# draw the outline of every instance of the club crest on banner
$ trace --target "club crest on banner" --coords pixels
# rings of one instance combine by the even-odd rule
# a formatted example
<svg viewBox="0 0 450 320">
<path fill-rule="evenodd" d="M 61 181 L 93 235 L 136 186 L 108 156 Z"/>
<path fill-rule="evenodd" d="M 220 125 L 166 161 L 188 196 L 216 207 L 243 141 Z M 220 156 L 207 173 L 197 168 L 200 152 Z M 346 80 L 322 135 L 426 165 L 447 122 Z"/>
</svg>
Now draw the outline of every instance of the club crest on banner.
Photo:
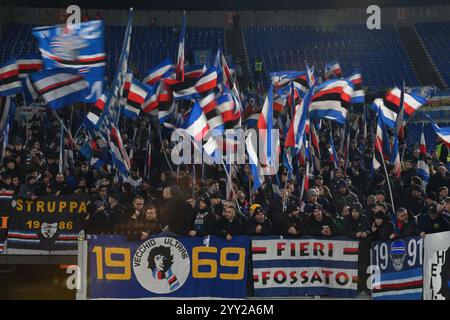
<svg viewBox="0 0 450 320">
<path fill-rule="evenodd" d="M 140 284 L 147 290 L 153 293 L 160 294 L 164 294 L 174 292 L 183 286 L 187 279 L 190 273 L 190 259 L 187 251 L 183 244 L 174 238 L 165 237 L 161 238 L 149 239 L 139 246 L 133 258 L 133 269 L 136 277 Z"/>
<path fill-rule="evenodd" d="M 41 232 L 44 237 L 48 239 L 50 239 L 56 234 L 57 230 L 57 223 L 53 223 L 51 224 L 44 222 L 43 222 L 41 226 Z"/>
<path fill-rule="evenodd" d="M 398 241 L 393 241 L 391 245 L 390 256 L 394 270 L 399 271 L 403 269 L 405 258 L 407 254 L 406 249 L 406 245 L 404 241 L 402 240 L 396 240 Z"/>
</svg>

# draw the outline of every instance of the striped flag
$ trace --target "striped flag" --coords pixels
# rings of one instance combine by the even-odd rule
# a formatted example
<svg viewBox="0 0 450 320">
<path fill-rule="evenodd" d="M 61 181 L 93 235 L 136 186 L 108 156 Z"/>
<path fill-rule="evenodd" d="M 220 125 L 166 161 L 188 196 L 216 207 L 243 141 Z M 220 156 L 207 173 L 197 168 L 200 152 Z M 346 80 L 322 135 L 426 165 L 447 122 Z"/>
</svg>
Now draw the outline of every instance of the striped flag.
<svg viewBox="0 0 450 320">
<path fill-rule="evenodd" d="M 51 109 L 56 110 L 81 101 L 89 94 L 89 85 L 85 78 L 72 69 L 52 69 L 30 74 L 31 81 L 36 91 L 43 99 L 46 105 L 48 105 Z"/>
<path fill-rule="evenodd" d="M 108 127 L 113 123 L 117 123 L 119 119 L 121 95 L 125 80 L 128 68 L 128 59 L 130 48 L 130 42 L 132 29 L 133 9 L 129 9 L 127 26 L 125 32 L 119 61 L 113 83 L 106 100 L 104 110 L 97 124 L 97 129 L 101 129 L 101 133 L 108 133 Z"/>
<path fill-rule="evenodd" d="M 241 111 L 237 107 L 234 99 L 233 98 L 232 94 L 228 92 L 224 92 L 221 96 L 217 98 L 217 109 L 222 116 L 223 122 L 226 129 L 232 129 L 240 123 L 241 117 Z"/>
<path fill-rule="evenodd" d="M 302 79 L 306 80 L 306 72 L 302 71 L 278 71 L 280 72 L 275 72 L 269 73 L 269 76 L 271 80 L 272 84 L 275 88 L 279 88 L 287 84 L 292 81 L 294 81 L 303 77 Z M 305 80 L 305 85 L 307 84 Z M 299 84 L 302 82 L 298 82 Z"/>
<path fill-rule="evenodd" d="M 404 98 L 403 105 L 406 115 L 410 117 L 421 107 L 427 103 L 427 99 L 417 94 L 412 92 L 408 93 L 404 92 Z M 402 90 L 398 88 L 394 88 L 386 95 L 385 99 L 397 108 L 395 109 L 399 111 L 401 104 L 401 100 Z"/>
<path fill-rule="evenodd" d="M 119 172 L 125 178 L 129 176 L 130 168 L 130 162 L 129 158 L 122 141 L 121 135 L 119 131 L 113 123 L 109 133 L 109 143 L 111 156 L 113 165 Z"/>
<path fill-rule="evenodd" d="M 189 135 L 193 137 L 197 141 L 202 141 L 205 136 L 209 133 L 210 129 L 208 125 L 207 117 L 205 115 L 200 104 L 196 103 L 193 107 L 189 116 L 189 117 L 184 125 L 184 128 Z"/>
<path fill-rule="evenodd" d="M 150 69 L 146 72 L 144 77 L 142 82 L 148 85 L 155 85 L 162 79 L 165 74 L 171 70 L 174 66 L 170 58 L 166 58 L 166 59 L 156 66 Z"/>
<path fill-rule="evenodd" d="M 106 54 L 104 46 L 104 25 L 102 20 L 93 20 L 80 23 L 77 28 L 71 28 L 67 25 L 43 26 L 33 28 L 32 33 L 38 41 L 39 48 L 45 65 L 45 69 L 62 68 L 68 68 L 73 69 L 84 76 L 89 85 L 89 94 L 82 98 L 84 102 L 94 103 L 103 92 L 103 86 L 106 63 Z"/>
<path fill-rule="evenodd" d="M 394 169 L 393 171 L 394 175 L 398 178 L 400 178 L 401 174 L 401 163 L 400 159 L 399 148 L 398 135 L 394 135 L 394 139 L 392 147 L 391 155 L 390 160 L 390 164 L 394 165 Z"/>
<path fill-rule="evenodd" d="M 352 95 L 351 102 L 352 105 L 362 106 L 365 102 L 365 94 L 364 92 L 361 73 L 357 72 L 354 72 L 354 73 L 347 77 L 346 80 L 352 83 L 353 85 L 354 90 Z"/>
<path fill-rule="evenodd" d="M 383 152 L 383 143 L 384 145 L 383 139 L 384 135 L 383 132 L 385 124 L 384 123 L 384 119 L 382 109 L 379 109 L 378 115 L 377 118 L 377 124 L 375 142 L 375 149 L 373 157 L 373 162 L 372 160 L 374 170 L 376 170 L 382 165 L 382 161 L 384 161 Z"/>
<path fill-rule="evenodd" d="M 96 102 L 90 109 L 90 110 L 87 115 L 85 123 L 91 128 L 96 128 L 99 120 L 104 109 L 108 93 L 103 93 Z"/>
<path fill-rule="evenodd" d="M 135 119 L 139 117 L 141 109 L 145 108 L 143 107 L 148 95 L 151 94 L 151 87 L 141 83 L 134 78 L 132 73 L 128 73 L 124 85 L 122 95 L 122 103 L 124 107 L 124 116 L 131 119 Z"/>
<path fill-rule="evenodd" d="M 261 187 L 264 180 L 264 176 L 262 174 L 257 152 L 258 148 L 257 137 L 257 132 L 254 130 L 250 130 L 246 138 L 246 150 L 248 154 L 250 170 L 251 170 L 251 175 L 253 179 L 252 190 L 254 191 Z"/>
<path fill-rule="evenodd" d="M 432 127 L 432 128 L 439 138 L 441 138 L 450 148 L 450 127 L 444 127 L 442 128 L 438 126 L 430 116 L 426 113 L 425 114 L 429 119 L 431 123 Z"/>
<path fill-rule="evenodd" d="M 253 114 L 249 114 L 244 120 L 244 124 L 246 128 L 246 129 L 255 128 L 256 128 L 259 117 L 260 117 L 260 113 L 251 113 Z"/>
<path fill-rule="evenodd" d="M 213 136 L 222 135 L 224 132 L 225 127 L 224 126 L 222 115 L 217 108 L 217 102 L 215 98 L 215 93 L 210 93 L 210 94 L 198 102 L 197 102 L 200 106 L 207 119 L 207 122 Z"/>
<path fill-rule="evenodd" d="M 196 81 L 196 79 L 188 79 L 191 81 L 186 81 L 182 83 L 176 83 L 170 86 L 170 87 L 173 92 L 173 97 L 176 99 L 190 100 L 199 98 L 201 93 L 205 93 L 217 87 L 217 79 L 218 75 L 215 67 L 210 67 L 201 78 Z"/>
<path fill-rule="evenodd" d="M 325 65 L 325 78 L 326 80 L 334 78 L 342 78 L 342 71 L 340 66 L 338 62 L 337 61 L 333 61 Z"/>
<path fill-rule="evenodd" d="M 421 134 L 419 152 L 419 159 L 417 165 L 417 174 L 421 177 L 425 184 L 428 183 L 430 177 L 429 168 L 429 167 L 426 161 L 427 148 L 426 145 L 424 133 L 424 125 L 422 125 L 422 129 Z"/>
<path fill-rule="evenodd" d="M 291 147 L 295 148 L 297 154 L 299 153 L 302 147 L 303 137 L 305 133 L 305 129 L 307 118 L 308 113 L 311 101 L 311 96 L 314 89 L 310 89 L 305 96 L 301 102 L 301 103 L 296 106 L 294 116 L 287 134 L 285 144 L 287 147 Z"/>
<path fill-rule="evenodd" d="M 176 80 L 182 81 L 183 83 L 185 76 L 184 72 L 185 62 L 185 40 L 186 18 L 186 14 L 187 13 L 183 12 L 183 17 L 182 26 L 180 34 L 180 38 L 179 42 L 177 59 L 176 72 Z"/>
<path fill-rule="evenodd" d="M 43 69 L 43 61 L 40 56 L 36 55 L 30 55 L 32 56 L 23 57 L 16 60 L 17 66 L 18 64 L 19 74 L 19 78 L 26 78 L 29 74 L 40 71 Z"/>
<path fill-rule="evenodd" d="M 329 80 L 318 86 L 313 96 L 312 97 L 309 111 L 310 115 L 310 119 L 330 119 L 340 124 L 344 125 L 346 121 L 348 110 L 353 92 L 353 87 L 347 80 Z"/>
<path fill-rule="evenodd" d="M 10 61 L 0 66 L 0 96 L 10 96 L 15 95 L 22 92 L 22 84 L 19 77 L 19 69 L 16 61 Z"/>
<path fill-rule="evenodd" d="M 198 79 L 202 77 L 208 69 L 207 69 L 205 65 L 194 65 L 192 66 L 186 66 L 185 75 L 185 79 Z"/>
</svg>

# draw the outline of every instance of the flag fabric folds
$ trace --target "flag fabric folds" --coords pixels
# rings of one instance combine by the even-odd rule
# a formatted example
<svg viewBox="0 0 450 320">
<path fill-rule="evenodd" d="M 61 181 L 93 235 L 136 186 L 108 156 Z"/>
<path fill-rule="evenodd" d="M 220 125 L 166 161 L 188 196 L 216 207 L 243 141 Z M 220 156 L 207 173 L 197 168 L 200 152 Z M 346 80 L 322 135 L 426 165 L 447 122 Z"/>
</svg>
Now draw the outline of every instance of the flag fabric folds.
<svg viewBox="0 0 450 320">
<path fill-rule="evenodd" d="M 185 12 L 183 12 L 183 16 L 182 27 L 181 29 L 179 42 L 177 59 L 176 72 L 176 79 L 180 81 L 184 81 L 185 73 L 184 74 L 185 54 L 185 38 L 186 20 L 186 16 Z"/>
<path fill-rule="evenodd" d="M 82 98 L 84 102 L 94 103 L 103 92 L 103 83 L 106 64 L 106 54 L 104 46 L 104 26 L 102 20 L 94 20 L 80 23 L 79 28 L 71 28 L 67 25 L 61 25 L 38 27 L 33 28 L 32 33 L 37 39 L 44 63 L 45 69 L 64 68 L 71 68 L 76 70 L 84 76 L 89 85 L 89 94 Z"/>
<path fill-rule="evenodd" d="M 345 79 L 353 84 L 353 89 L 354 89 L 351 100 L 351 104 L 360 106 L 364 104 L 365 102 L 365 94 L 364 92 L 361 73 L 357 72 L 356 71 Z"/>
<path fill-rule="evenodd" d="M 167 57 L 166 59 L 156 66 L 150 69 L 146 72 L 144 77 L 142 82 L 148 85 L 155 85 L 162 79 L 164 75 L 168 72 L 174 67 L 171 60 Z"/>
<path fill-rule="evenodd" d="M 15 95 L 22 92 L 22 84 L 19 77 L 19 68 L 16 61 L 7 62 L 0 66 L 0 96 L 10 96 Z"/>
<path fill-rule="evenodd" d="M 450 148 L 450 127 L 444 127 L 442 128 L 438 126 L 430 116 L 426 113 L 425 114 L 429 119 L 431 123 L 433 131 L 436 133 L 439 138 L 441 138 Z"/>
<path fill-rule="evenodd" d="M 89 84 L 82 75 L 71 69 L 51 69 L 31 74 L 31 81 L 36 91 L 43 99 L 46 105 L 48 105 L 51 109 L 56 110 L 78 102 L 82 101 L 85 96 L 89 94 Z"/>
<path fill-rule="evenodd" d="M 338 62 L 337 61 L 333 61 L 325 65 L 325 72 L 324 77 L 326 80 L 334 78 L 342 78 L 342 71 L 340 66 Z"/>
<path fill-rule="evenodd" d="M 128 73 L 124 85 L 122 95 L 122 103 L 124 107 L 124 114 L 127 118 L 134 119 L 138 118 L 146 100 L 148 95 L 150 94 L 151 88 L 141 83 L 133 77 L 133 73 Z"/>
<path fill-rule="evenodd" d="M 314 94 L 311 99 L 310 110 L 309 108 L 310 115 L 310 119 L 330 119 L 342 125 L 345 124 L 350 103 L 353 92 L 353 87 L 348 81 L 342 80 L 329 80 L 317 87 Z"/>
<path fill-rule="evenodd" d="M 426 161 L 427 148 L 426 145 L 424 133 L 424 125 L 422 125 L 422 129 L 421 134 L 419 152 L 419 159 L 417 165 L 417 173 L 422 179 L 425 184 L 427 184 L 430 178 L 429 167 Z"/>
</svg>

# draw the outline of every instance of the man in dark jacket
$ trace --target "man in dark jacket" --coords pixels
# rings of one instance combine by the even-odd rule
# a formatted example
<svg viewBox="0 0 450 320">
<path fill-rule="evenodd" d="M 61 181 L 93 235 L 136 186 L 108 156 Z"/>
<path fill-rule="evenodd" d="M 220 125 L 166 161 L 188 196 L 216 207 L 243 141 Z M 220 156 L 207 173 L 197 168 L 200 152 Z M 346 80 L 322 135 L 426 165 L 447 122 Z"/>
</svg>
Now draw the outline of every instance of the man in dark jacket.
<svg viewBox="0 0 450 320">
<path fill-rule="evenodd" d="M 277 233 L 284 236 L 298 236 L 306 233 L 306 227 L 304 221 L 304 217 L 301 216 L 300 208 L 297 204 L 293 203 L 288 205 L 286 212 L 281 217 Z"/>
<path fill-rule="evenodd" d="M 368 223 L 366 217 L 362 215 L 362 207 L 360 203 L 355 203 L 350 206 L 351 210 L 351 214 L 344 217 L 343 234 L 354 239 L 363 239 L 367 238 L 370 232 L 370 228 Z"/>
<path fill-rule="evenodd" d="M 394 239 L 396 235 L 395 235 L 393 226 L 390 220 L 383 211 L 377 211 L 374 216 L 374 221 L 371 228 L 371 241 L 386 241 Z"/>
<path fill-rule="evenodd" d="M 216 235 L 227 239 L 228 241 L 233 238 L 231 237 L 245 234 L 245 228 L 242 221 L 236 217 L 236 208 L 230 204 L 225 210 L 222 219 L 216 223 Z"/>
<path fill-rule="evenodd" d="M 351 204 L 355 203 L 359 203 L 359 200 L 357 196 L 352 192 L 348 189 L 348 186 L 346 181 L 344 180 L 340 180 L 337 184 L 335 193 L 333 197 L 333 202 L 336 207 L 337 211 L 340 212 L 342 211 L 343 207 L 347 206 L 351 206 Z"/>
<path fill-rule="evenodd" d="M 164 202 L 161 211 L 161 215 L 160 220 L 162 225 L 166 227 L 163 228 L 163 233 L 167 235 L 180 236 L 187 235 L 190 229 L 192 216 L 191 215 L 191 209 L 187 206 L 190 206 L 181 198 L 181 191 L 179 187 L 175 185 L 164 188 L 163 193 Z"/>
<path fill-rule="evenodd" d="M 320 205 L 316 205 L 313 210 L 313 214 L 308 217 L 307 222 L 307 234 L 314 236 L 319 236 L 332 237 L 336 235 L 337 229 L 336 225 L 333 219 L 328 217 L 323 214 L 322 208 Z"/>
<path fill-rule="evenodd" d="M 398 238 L 404 238 L 409 237 L 416 236 L 420 234 L 420 230 L 417 224 L 416 219 L 415 217 L 409 215 L 407 209 L 401 207 L 396 211 L 397 217 L 397 227 L 399 231 L 397 235 Z"/>
<path fill-rule="evenodd" d="M 423 237 L 427 234 L 433 234 L 435 233 L 449 231 L 450 229 L 449 225 L 449 221 L 437 210 L 437 204 L 433 204 L 427 208 L 428 210 L 427 214 L 424 214 L 419 217 L 419 226 L 421 233 L 420 235 Z"/>
<path fill-rule="evenodd" d="M 106 187 L 103 186 L 98 189 L 98 194 L 93 197 L 87 204 L 88 217 L 86 222 L 87 228 L 87 232 L 91 234 L 102 234 L 108 232 L 111 226 L 111 210 L 108 199 L 108 191 Z"/>
<path fill-rule="evenodd" d="M 195 209 L 191 223 L 191 229 L 188 233 L 188 235 L 193 237 L 196 236 L 204 236 L 213 234 L 215 222 L 216 220 L 214 215 L 211 211 L 210 207 L 210 203 L 205 196 L 200 196 L 197 201 L 196 210 Z"/>
<path fill-rule="evenodd" d="M 247 234 L 253 236 L 263 235 L 265 236 L 274 234 L 273 233 L 273 229 L 272 222 L 266 216 L 262 208 L 263 207 L 257 207 L 254 211 L 253 215 L 249 219 L 247 228 L 248 232 Z"/>
<path fill-rule="evenodd" d="M 426 212 L 426 201 L 422 196 L 422 190 L 417 186 L 413 185 L 411 187 L 409 195 L 404 197 L 403 201 L 401 203 L 402 207 L 406 208 L 408 212 L 409 212 L 414 216 L 418 216 L 418 215 Z"/>
</svg>

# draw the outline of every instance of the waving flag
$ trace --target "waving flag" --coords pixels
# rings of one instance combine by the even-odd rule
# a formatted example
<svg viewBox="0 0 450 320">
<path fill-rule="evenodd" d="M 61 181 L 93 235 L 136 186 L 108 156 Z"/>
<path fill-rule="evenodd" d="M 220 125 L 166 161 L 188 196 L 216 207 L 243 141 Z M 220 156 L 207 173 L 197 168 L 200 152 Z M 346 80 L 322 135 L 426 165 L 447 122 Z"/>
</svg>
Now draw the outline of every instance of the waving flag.
<svg viewBox="0 0 450 320">
<path fill-rule="evenodd" d="M 124 114 L 127 118 L 134 119 L 138 118 L 140 114 L 141 109 L 143 109 L 146 100 L 148 95 L 151 94 L 151 88 L 133 78 L 133 73 L 128 73 L 126 77 L 122 94 L 124 109 Z"/>
<path fill-rule="evenodd" d="M 353 90 L 351 83 L 344 80 L 329 80 L 317 87 L 314 94 L 311 99 L 310 109 L 310 119 L 329 119 L 343 125 L 345 124 Z"/>
<path fill-rule="evenodd" d="M 10 61 L 0 66 L 0 96 L 10 96 L 15 95 L 22 92 L 22 84 L 19 78 L 19 69 L 16 61 Z"/>
<path fill-rule="evenodd" d="M 232 129 L 240 123 L 241 116 L 241 112 L 236 106 L 235 100 L 234 100 L 232 95 L 228 92 L 224 92 L 221 96 L 217 98 L 217 109 L 222 116 L 224 125 L 225 125 L 225 129 Z"/>
<path fill-rule="evenodd" d="M 183 17 L 182 26 L 180 34 L 180 38 L 179 42 L 177 59 L 176 74 L 176 80 L 183 81 L 184 81 L 184 76 L 185 76 L 184 72 L 185 58 L 185 39 L 186 19 L 186 15 L 184 11 L 183 13 Z"/>
<path fill-rule="evenodd" d="M 42 97 L 44 101 L 51 109 L 56 110 L 81 101 L 89 94 L 89 85 L 82 75 L 78 74 L 74 69 L 51 69 L 31 74 L 31 81 L 38 94 Z"/>
<path fill-rule="evenodd" d="M 346 80 L 352 83 L 354 89 L 351 100 L 351 104 L 360 106 L 360 105 L 364 104 L 365 100 L 365 95 L 362 82 L 362 77 L 361 73 L 357 72 L 354 72 L 354 73 L 347 77 Z"/>
<path fill-rule="evenodd" d="M 413 92 L 407 93 L 405 91 L 404 96 L 403 107 L 404 107 L 406 115 L 411 116 L 421 107 L 427 103 L 427 99 Z M 392 104 L 396 109 L 394 110 L 400 110 L 400 102 L 402 91 L 398 88 L 394 88 L 386 95 L 385 99 Z"/>
<path fill-rule="evenodd" d="M 401 174 L 401 164 L 399 150 L 398 135 L 394 135 L 394 140 L 393 142 L 391 155 L 390 160 L 390 164 L 394 165 L 394 169 L 393 171 L 394 175 L 398 178 L 400 178 Z"/>
<path fill-rule="evenodd" d="M 375 142 L 375 149 L 373 157 L 373 162 L 372 160 L 374 170 L 376 170 L 382 165 L 382 161 L 384 161 L 384 150 L 383 152 L 385 142 L 384 141 L 384 134 L 385 126 L 383 114 L 381 109 L 380 108 L 378 113 L 377 120 L 377 124 Z"/>
<path fill-rule="evenodd" d="M 86 117 L 86 121 L 85 122 L 89 128 L 96 129 L 97 125 L 102 113 L 103 113 L 108 93 L 103 93 L 96 102 L 90 109 Z"/>
<path fill-rule="evenodd" d="M 17 65 L 19 70 L 19 78 L 26 78 L 29 74 L 40 71 L 43 69 L 43 61 L 40 56 L 36 55 L 31 55 L 29 56 L 20 58 L 16 60 Z"/>
<path fill-rule="evenodd" d="M 104 28 L 103 21 L 99 20 L 94 20 L 80 23 L 79 28 L 70 29 L 67 25 L 62 25 L 39 27 L 33 28 L 33 35 L 37 38 L 39 45 L 39 49 L 42 55 L 46 69 L 63 68 L 73 68 L 83 75 L 89 84 L 90 92 L 82 100 L 86 102 L 94 103 L 103 92 L 103 84 L 106 61 L 106 55 L 104 47 Z"/>
<path fill-rule="evenodd" d="M 432 127 L 432 128 L 439 138 L 441 138 L 450 148 L 450 127 L 446 127 L 440 128 L 434 121 L 426 112 L 425 114 L 429 119 L 431 123 Z"/>
<path fill-rule="evenodd" d="M 302 71 L 278 71 L 280 72 L 275 72 L 269 73 L 269 76 L 272 82 L 272 85 L 276 88 L 282 87 L 290 82 L 298 79 L 302 77 L 306 80 L 306 72 Z"/>
<path fill-rule="evenodd" d="M 212 132 L 213 136 L 220 135 L 224 133 L 224 126 L 223 119 L 221 114 L 217 108 L 217 102 L 215 98 L 215 93 L 210 93 L 210 94 L 198 102 L 197 102 L 200 106 L 207 119 L 208 126 Z"/>
<path fill-rule="evenodd" d="M 294 147 L 298 155 L 302 147 L 303 137 L 305 133 L 305 129 L 309 108 L 311 101 L 311 97 L 313 89 L 310 89 L 300 104 L 296 106 L 295 111 L 294 117 L 292 121 L 286 137 L 285 145 L 289 147 Z"/>
<path fill-rule="evenodd" d="M 315 84 L 316 86 L 316 79 L 314 75 L 314 70 L 309 68 L 309 66 L 306 62 L 306 74 L 307 84 L 309 88 L 312 88 Z"/>
<path fill-rule="evenodd" d="M 205 93 L 217 87 L 217 70 L 212 66 L 201 78 L 196 81 L 195 79 L 190 79 L 190 81 L 185 81 L 181 83 L 176 83 L 170 86 L 170 87 L 173 92 L 173 97 L 176 99 L 181 99 L 186 100 L 197 99 L 201 97 L 200 94 Z"/>
<path fill-rule="evenodd" d="M 260 113 L 251 113 L 253 114 L 249 114 L 244 120 L 244 124 L 247 129 L 256 128 L 258 122 L 259 116 L 260 118 Z"/>
<path fill-rule="evenodd" d="M 342 78 L 342 71 L 340 66 L 338 62 L 337 61 L 333 61 L 325 65 L 325 79 L 331 79 L 335 77 L 336 78 Z"/>
<path fill-rule="evenodd" d="M 208 69 L 207 69 L 205 65 L 194 65 L 192 66 L 187 66 L 185 72 L 185 79 L 198 79 L 202 77 Z"/>
<path fill-rule="evenodd" d="M 250 130 L 246 138 L 246 150 L 248 154 L 249 164 L 251 172 L 251 176 L 253 179 L 252 190 L 254 191 L 260 188 L 264 180 L 264 177 L 261 171 L 261 167 L 259 162 L 257 150 L 258 150 L 257 141 L 257 134 L 255 130 Z"/>
<path fill-rule="evenodd" d="M 152 85 L 152 86 L 158 83 L 164 75 L 174 67 L 172 63 L 171 59 L 167 58 L 166 59 L 156 66 L 148 70 L 145 74 L 145 75 L 142 82 L 148 85 Z"/>
<path fill-rule="evenodd" d="M 417 165 L 417 173 L 422 179 L 425 184 L 427 184 L 430 178 L 429 167 L 426 161 L 427 148 L 426 145 L 424 133 L 424 125 L 422 125 L 422 129 L 421 134 L 419 152 L 419 159 Z"/>
<path fill-rule="evenodd" d="M 97 129 L 101 129 L 101 132 L 105 133 L 109 131 L 107 127 L 114 123 L 117 123 L 119 119 L 121 95 L 125 80 L 128 68 L 128 59 L 130 47 L 130 43 L 132 28 L 133 11 L 131 8 L 129 12 L 127 25 L 122 45 L 121 54 L 119 58 L 119 61 L 113 83 L 106 100 L 105 105 L 105 110 L 102 114 L 97 124 Z"/>
<path fill-rule="evenodd" d="M 109 133 L 109 143 L 112 161 L 113 165 L 119 172 L 125 178 L 129 176 L 130 168 L 130 161 L 127 153 L 124 146 L 119 130 L 115 126 L 113 123 Z"/>
<path fill-rule="evenodd" d="M 189 116 L 189 117 L 184 125 L 184 128 L 189 135 L 193 137 L 197 141 L 202 141 L 204 137 L 208 134 L 210 130 L 207 119 L 204 113 L 200 104 L 196 103 L 193 107 Z"/>
</svg>

